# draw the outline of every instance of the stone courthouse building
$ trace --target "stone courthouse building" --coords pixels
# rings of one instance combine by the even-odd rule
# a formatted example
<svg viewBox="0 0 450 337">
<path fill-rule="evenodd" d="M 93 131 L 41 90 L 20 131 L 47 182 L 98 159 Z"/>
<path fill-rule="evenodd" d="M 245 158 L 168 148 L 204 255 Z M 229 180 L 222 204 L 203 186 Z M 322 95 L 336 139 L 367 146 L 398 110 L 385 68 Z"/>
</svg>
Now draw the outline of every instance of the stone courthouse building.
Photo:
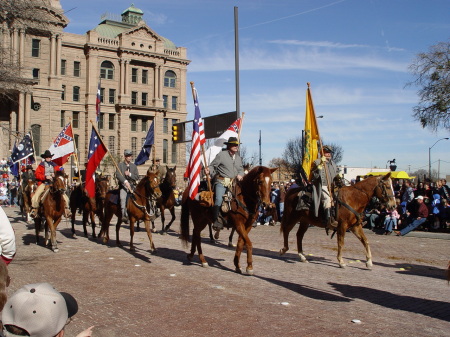
<svg viewBox="0 0 450 337">
<path fill-rule="evenodd" d="M 32 133 L 38 156 L 47 149 L 65 125 L 71 120 L 81 167 L 87 160 L 87 152 L 92 126 L 90 121 L 96 122 L 96 99 L 99 85 L 101 96 L 101 111 L 98 128 L 105 144 L 112 153 L 121 160 L 124 149 L 132 149 L 135 158 L 140 151 L 150 125 L 154 122 L 156 156 L 160 158 L 163 165 L 178 166 L 181 179 L 185 164 L 185 149 L 183 144 L 172 144 L 171 124 L 186 120 L 186 74 L 189 61 L 186 56 L 186 48 L 178 47 L 171 41 L 152 30 L 143 19 L 144 13 L 133 5 L 123 11 L 121 15 L 102 17 L 100 23 L 83 35 L 64 32 L 69 22 L 58 0 L 45 0 L 46 5 L 35 9 L 45 14 L 49 23 L 42 30 L 30 29 L 23 22 L 9 28 L 4 22 L 0 29 L 0 41 L 3 47 L 9 48 L 22 66 L 23 76 L 31 85 L 8 102 L 0 102 L 1 144 L 0 157 L 8 157 L 15 138 L 14 132 Z M 152 161 L 148 161 L 145 165 L 139 166 L 140 174 L 144 174 Z"/>
</svg>

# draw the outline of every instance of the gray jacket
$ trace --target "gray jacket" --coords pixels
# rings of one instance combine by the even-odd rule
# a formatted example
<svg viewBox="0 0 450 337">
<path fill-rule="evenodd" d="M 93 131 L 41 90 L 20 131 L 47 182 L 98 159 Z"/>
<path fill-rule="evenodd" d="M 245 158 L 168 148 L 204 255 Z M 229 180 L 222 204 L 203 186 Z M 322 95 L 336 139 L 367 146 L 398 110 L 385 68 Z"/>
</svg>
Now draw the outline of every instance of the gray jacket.
<svg viewBox="0 0 450 337">
<path fill-rule="evenodd" d="M 124 162 L 122 162 L 118 164 L 119 172 L 116 169 L 116 178 L 118 179 L 120 187 L 122 188 L 125 181 L 125 179 L 129 181 L 131 185 L 136 185 L 139 179 L 139 173 L 137 167 L 134 163 L 130 162 L 129 166 Z M 129 179 L 125 174 L 124 175 L 125 171 L 129 168 L 131 175 Z"/>
<path fill-rule="evenodd" d="M 330 187 L 333 183 L 333 180 L 336 176 L 338 174 L 338 170 L 336 165 L 334 161 L 331 158 L 331 160 L 324 163 L 327 167 L 322 167 L 322 169 L 317 168 L 321 163 L 321 159 L 319 158 L 314 161 L 313 170 L 313 180 L 320 179 L 322 186 L 328 186 L 329 183 Z M 328 184 L 327 181 L 327 176 L 328 178 Z"/>
<path fill-rule="evenodd" d="M 226 177 L 232 179 L 234 179 L 238 175 L 244 176 L 244 171 L 242 161 L 238 153 L 234 154 L 234 159 L 229 153 L 227 149 L 223 149 L 222 151 L 218 153 L 214 160 L 210 163 L 209 168 L 211 176 L 212 178 L 217 174 L 222 177 Z"/>
</svg>

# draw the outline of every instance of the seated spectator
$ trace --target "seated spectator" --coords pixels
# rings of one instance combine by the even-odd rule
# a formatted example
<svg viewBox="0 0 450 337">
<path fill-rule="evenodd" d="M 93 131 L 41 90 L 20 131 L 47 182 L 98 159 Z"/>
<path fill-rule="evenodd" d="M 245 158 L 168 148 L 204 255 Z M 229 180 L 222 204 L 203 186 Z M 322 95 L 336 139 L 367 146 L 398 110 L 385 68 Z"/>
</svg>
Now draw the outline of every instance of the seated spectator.
<svg viewBox="0 0 450 337">
<path fill-rule="evenodd" d="M 404 228 L 400 231 L 393 231 L 395 232 L 397 236 L 403 236 L 415 229 L 421 225 L 427 220 L 428 214 L 428 209 L 424 202 L 424 198 L 423 196 L 419 196 L 416 198 L 418 207 L 415 213 L 416 214 L 411 215 L 411 222 Z"/>
<path fill-rule="evenodd" d="M 394 211 L 388 211 L 385 218 L 384 223 L 385 235 L 391 234 L 393 230 L 397 230 L 397 224 L 400 217 L 400 215 L 397 210 L 397 209 L 392 210 Z"/>
<path fill-rule="evenodd" d="M 10 205 L 9 204 L 8 199 L 8 190 L 6 186 L 2 183 L 0 183 L 0 204 L 4 206 Z"/>
<path fill-rule="evenodd" d="M 2 313 L 3 331 L 5 337 L 25 336 L 48 337 L 60 337 L 64 336 L 64 329 L 69 319 L 77 313 L 78 309 L 78 304 L 74 297 L 67 293 L 59 292 L 48 283 L 39 283 L 35 284 L 28 284 L 16 291 L 7 302 Z M 91 336 L 92 327 L 77 335 L 77 337 L 86 337 Z"/>
<path fill-rule="evenodd" d="M 365 221 L 364 225 L 368 223 L 370 229 L 373 230 L 379 225 L 381 211 L 380 213 L 380 203 L 377 197 L 373 196 L 365 210 Z"/>
<path fill-rule="evenodd" d="M 11 262 L 14 257 L 16 252 L 15 235 L 14 231 L 10 222 L 2 207 L 0 207 L 0 260 L 4 261 L 7 265 Z"/>
</svg>

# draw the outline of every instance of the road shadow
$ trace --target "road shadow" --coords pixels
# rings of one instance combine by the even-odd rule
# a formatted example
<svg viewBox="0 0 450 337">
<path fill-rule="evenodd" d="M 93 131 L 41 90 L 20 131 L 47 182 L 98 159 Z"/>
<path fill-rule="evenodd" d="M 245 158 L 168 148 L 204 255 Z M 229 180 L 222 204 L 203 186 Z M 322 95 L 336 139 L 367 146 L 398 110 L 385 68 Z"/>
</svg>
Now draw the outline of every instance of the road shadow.
<svg viewBox="0 0 450 337">
<path fill-rule="evenodd" d="M 374 262 L 374 265 L 387 268 L 393 268 L 397 269 L 396 273 L 409 276 L 418 276 L 439 279 L 445 279 L 446 269 L 442 268 L 438 268 L 433 266 L 422 265 L 406 263 L 400 263 L 388 264 L 384 263 Z M 399 269 L 402 268 L 402 270 Z"/>
<path fill-rule="evenodd" d="M 347 298 L 354 299 L 359 299 L 388 308 L 396 310 L 400 310 L 415 313 L 450 322 L 450 303 L 446 302 L 426 299 L 418 297 L 407 296 L 361 286 L 354 286 L 346 284 L 341 284 L 329 282 L 329 284 Z"/>
</svg>

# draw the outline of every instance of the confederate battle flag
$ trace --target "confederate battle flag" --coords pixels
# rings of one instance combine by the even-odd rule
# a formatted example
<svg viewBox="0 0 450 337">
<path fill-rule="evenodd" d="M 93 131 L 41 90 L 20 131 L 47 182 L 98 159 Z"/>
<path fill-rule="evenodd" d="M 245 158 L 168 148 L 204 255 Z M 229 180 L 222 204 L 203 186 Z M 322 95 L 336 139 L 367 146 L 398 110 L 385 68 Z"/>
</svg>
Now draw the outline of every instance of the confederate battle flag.
<svg viewBox="0 0 450 337">
<path fill-rule="evenodd" d="M 64 165 L 68 160 L 70 156 L 75 152 L 74 145 L 74 141 L 71 123 L 70 121 L 63 129 L 53 143 L 49 149 L 53 156 L 52 161 L 56 163 L 59 167 L 60 166 Z"/>
</svg>

